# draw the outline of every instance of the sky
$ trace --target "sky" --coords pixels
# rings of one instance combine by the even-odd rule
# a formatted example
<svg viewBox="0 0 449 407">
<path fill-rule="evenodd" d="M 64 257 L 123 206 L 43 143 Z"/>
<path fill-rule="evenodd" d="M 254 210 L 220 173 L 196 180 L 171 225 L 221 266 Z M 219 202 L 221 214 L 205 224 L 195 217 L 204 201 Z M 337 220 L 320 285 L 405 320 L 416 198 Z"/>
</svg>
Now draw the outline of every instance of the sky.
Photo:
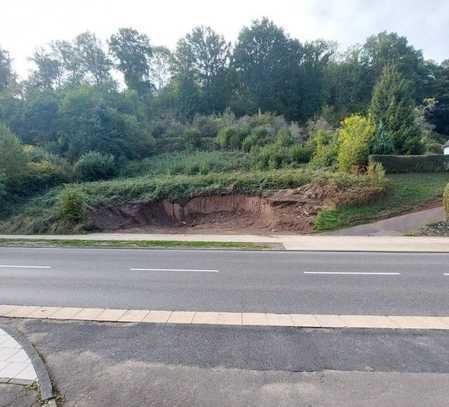
<svg viewBox="0 0 449 407">
<path fill-rule="evenodd" d="M 53 40 L 70 40 L 80 33 L 88 30 L 96 33 L 99 38 L 105 40 L 120 27 L 132 27 L 147 34 L 154 45 L 163 45 L 174 48 L 178 40 L 197 25 L 209 25 L 231 41 L 236 39 L 242 26 L 250 24 L 252 20 L 266 16 L 282 27 L 292 36 L 304 41 L 318 39 L 337 41 L 342 48 L 364 41 L 369 35 L 383 31 L 394 31 L 406 36 L 412 45 L 422 50 L 426 59 L 432 59 L 438 62 L 449 58 L 449 0 L 219 0 L 14 0 L 4 1 L 0 10 L 0 47 L 8 50 L 13 58 L 15 68 L 22 77 L 26 76 L 32 65 L 28 59 L 36 47 L 44 45 Z"/>
</svg>

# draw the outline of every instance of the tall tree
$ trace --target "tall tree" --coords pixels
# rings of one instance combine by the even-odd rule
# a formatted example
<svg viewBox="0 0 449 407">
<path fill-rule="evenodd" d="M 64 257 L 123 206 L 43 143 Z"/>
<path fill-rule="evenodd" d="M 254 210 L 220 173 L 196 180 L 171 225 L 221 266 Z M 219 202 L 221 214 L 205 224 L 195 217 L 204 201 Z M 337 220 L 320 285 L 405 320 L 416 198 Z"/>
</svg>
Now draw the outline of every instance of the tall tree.
<svg viewBox="0 0 449 407">
<path fill-rule="evenodd" d="M 388 65 L 394 65 L 401 74 L 414 85 L 413 96 L 418 100 L 423 97 L 422 92 L 424 82 L 428 73 L 425 68 L 424 59 L 421 51 L 416 49 L 408 43 L 407 38 L 400 36 L 396 33 L 381 32 L 382 33 L 369 37 L 361 49 L 360 61 L 368 70 L 368 74 L 365 79 L 369 81 L 370 85 L 373 87 L 379 78 L 382 76 L 384 68 Z"/>
<path fill-rule="evenodd" d="M 117 34 L 112 35 L 109 41 L 110 51 L 116 62 L 117 69 L 123 73 L 125 81 L 128 87 L 135 90 L 141 95 L 146 94 L 151 88 L 151 84 L 149 80 L 150 68 L 150 62 L 152 55 L 152 48 L 148 37 L 131 28 L 120 28 Z"/>
<path fill-rule="evenodd" d="M 415 105 L 413 97 L 413 92 L 412 83 L 404 78 L 404 77 L 395 66 L 386 66 L 380 79 L 375 87 L 371 104 L 371 113 L 378 130 L 382 128 L 382 132 L 387 132 L 392 139 L 395 152 L 399 154 L 421 154 L 423 151 L 423 146 L 421 142 L 421 135 L 415 119 Z"/>
<path fill-rule="evenodd" d="M 87 77 L 87 82 L 97 85 L 110 81 L 111 77 L 110 71 L 112 67 L 112 63 L 105 52 L 101 43 L 93 33 L 89 32 L 85 32 L 76 37 L 75 41 L 75 50 L 79 57 L 83 71 Z"/>
<path fill-rule="evenodd" d="M 299 65 L 303 52 L 303 48 L 299 41 L 291 39 L 286 35 L 282 28 L 278 27 L 272 22 L 265 18 L 260 21 L 254 21 L 251 27 L 244 27 L 240 33 L 233 55 L 235 69 L 239 75 L 241 86 L 251 94 L 258 107 L 263 111 L 269 111 L 279 113 L 283 113 L 290 102 L 292 94 L 297 94 L 295 87 L 297 86 L 299 75 Z"/>
<path fill-rule="evenodd" d="M 435 126 L 435 130 L 440 133 L 449 137 L 449 60 L 445 60 L 440 65 L 432 64 L 432 74 L 431 88 L 429 89 L 429 93 L 435 101 L 425 111 L 425 116 L 428 121 Z"/>
<path fill-rule="evenodd" d="M 16 76 L 13 70 L 12 65 L 12 61 L 8 52 L 0 47 L 0 91 L 6 90 L 8 88 L 16 81 Z"/>
<path fill-rule="evenodd" d="M 199 108 L 201 113 L 211 113 L 222 112 L 225 110 L 230 94 L 230 90 L 226 83 L 230 57 L 230 44 L 225 41 L 224 37 L 218 34 L 209 27 L 200 26 L 193 29 L 194 30 L 179 41 L 177 47 L 173 60 L 173 70 L 177 81 L 193 81 L 198 87 L 201 93 L 201 105 Z"/>
</svg>

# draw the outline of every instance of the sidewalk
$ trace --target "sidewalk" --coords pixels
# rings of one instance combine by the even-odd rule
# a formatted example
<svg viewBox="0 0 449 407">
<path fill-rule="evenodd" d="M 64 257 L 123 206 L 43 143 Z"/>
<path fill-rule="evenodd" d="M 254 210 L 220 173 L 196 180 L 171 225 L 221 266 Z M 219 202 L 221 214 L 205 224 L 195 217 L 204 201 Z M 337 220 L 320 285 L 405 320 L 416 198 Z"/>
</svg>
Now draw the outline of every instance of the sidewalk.
<svg viewBox="0 0 449 407">
<path fill-rule="evenodd" d="M 181 234 L 130 234 L 108 233 L 96 233 L 83 235 L 0 235 L 0 239 L 39 240 L 73 240 L 106 241 L 110 240 L 117 241 L 140 241 L 145 240 L 170 241 L 230 242 L 271 243 L 281 244 L 287 250 L 320 251 L 367 251 L 390 252 L 449 252 L 449 238 L 443 237 L 416 237 L 394 236 L 335 236 L 313 235 L 217 235 L 205 234 L 201 235 Z"/>
</svg>

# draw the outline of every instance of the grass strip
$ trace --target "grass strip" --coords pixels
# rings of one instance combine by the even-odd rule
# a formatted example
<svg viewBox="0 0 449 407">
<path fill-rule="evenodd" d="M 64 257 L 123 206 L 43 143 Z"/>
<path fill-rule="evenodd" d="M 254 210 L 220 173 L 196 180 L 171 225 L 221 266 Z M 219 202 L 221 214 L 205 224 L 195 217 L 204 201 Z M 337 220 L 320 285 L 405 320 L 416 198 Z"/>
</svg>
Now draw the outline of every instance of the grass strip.
<svg viewBox="0 0 449 407">
<path fill-rule="evenodd" d="M 228 242 L 202 241 L 140 240 L 136 241 L 114 240 L 70 240 L 48 239 L 0 239 L 0 247 L 25 247 L 29 248 L 44 247 L 81 248 L 106 248 L 117 249 L 121 248 L 136 249 L 155 249 L 159 248 L 164 249 L 222 249 L 253 250 L 268 250 L 283 249 L 282 245 L 275 243 Z"/>
</svg>

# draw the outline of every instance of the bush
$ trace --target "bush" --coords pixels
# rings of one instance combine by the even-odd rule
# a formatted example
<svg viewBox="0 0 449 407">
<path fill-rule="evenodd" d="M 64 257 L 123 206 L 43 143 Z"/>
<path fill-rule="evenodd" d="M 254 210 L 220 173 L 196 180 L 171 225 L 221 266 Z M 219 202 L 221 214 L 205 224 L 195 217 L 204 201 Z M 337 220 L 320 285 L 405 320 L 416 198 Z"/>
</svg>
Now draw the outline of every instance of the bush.
<svg viewBox="0 0 449 407">
<path fill-rule="evenodd" d="M 73 225 L 79 224 L 85 220 L 86 214 L 86 197 L 80 189 L 72 188 L 67 188 L 61 193 L 60 202 L 60 209 L 59 213 L 62 220 L 67 223 Z"/>
<path fill-rule="evenodd" d="M 365 167 L 368 161 L 369 149 L 370 144 L 375 132 L 375 127 L 369 119 L 359 115 L 352 115 L 344 120 L 341 127 L 338 132 L 338 153 L 337 155 L 338 169 L 346 172 L 350 172 L 355 168 Z"/>
<path fill-rule="evenodd" d="M 227 127 L 220 130 L 217 137 L 217 142 L 221 148 L 236 150 L 240 148 L 243 137 L 240 131 L 236 128 L 231 127 Z"/>
<path fill-rule="evenodd" d="M 446 212 L 447 218 L 449 221 L 449 183 L 445 189 L 443 196 L 443 204 Z"/>
<path fill-rule="evenodd" d="M 27 158 L 24 149 L 17 136 L 10 131 L 8 127 L 0 123 L 0 173 L 4 175 L 5 184 L 8 186 L 19 186 L 21 177 L 22 177 L 25 171 L 25 167 L 27 162 Z"/>
<path fill-rule="evenodd" d="M 311 160 L 313 153 L 313 146 L 309 143 L 305 143 L 307 144 L 301 144 L 294 145 L 291 149 L 291 153 L 293 162 L 298 164 L 307 163 Z"/>
<path fill-rule="evenodd" d="M 439 155 L 397 156 L 399 155 L 370 155 L 368 159 L 372 162 L 376 162 L 382 164 L 387 174 L 390 173 L 416 173 L 449 172 L 449 156 Z"/>
<path fill-rule="evenodd" d="M 75 166 L 75 174 L 80 181 L 86 182 L 113 178 L 117 173 L 115 161 L 113 156 L 92 151 L 81 156 Z"/>
<path fill-rule="evenodd" d="M 313 134 L 309 142 L 311 144 L 313 151 L 312 158 L 309 164 L 314 168 L 319 168 L 334 167 L 337 153 L 337 139 L 335 134 L 331 132 L 324 130 L 319 130 Z"/>
<path fill-rule="evenodd" d="M 21 179 L 20 190 L 16 191 L 18 195 L 29 195 L 46 190 L 58 185 L 72 181 L 72 176 L 68 168 L 48 161 L 41 161 L 39 162 L 29 162 L 26 166 L 26 170 L 24 175 Z"/>
<path fill-rule="evenodd" d="M 269 143 L 270 139 L 270 135 L 267 129 L 262 127 L 258 127 L 253 129 L 249 135 L 244 139 L 242 144 L 242 148 L 245 152 L 249 152 L 256 147 L 260 147 Z"/>
<path fill-rule="evenodd" d="M 200 133 L 197 129 L 193 128 L 190 128 L 185 131 L 183 138 L 183 142 L 185 149 L 191 151 L 200 149 L 202 146 L 202 138 Z"/>
</svg>

